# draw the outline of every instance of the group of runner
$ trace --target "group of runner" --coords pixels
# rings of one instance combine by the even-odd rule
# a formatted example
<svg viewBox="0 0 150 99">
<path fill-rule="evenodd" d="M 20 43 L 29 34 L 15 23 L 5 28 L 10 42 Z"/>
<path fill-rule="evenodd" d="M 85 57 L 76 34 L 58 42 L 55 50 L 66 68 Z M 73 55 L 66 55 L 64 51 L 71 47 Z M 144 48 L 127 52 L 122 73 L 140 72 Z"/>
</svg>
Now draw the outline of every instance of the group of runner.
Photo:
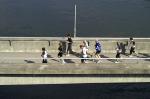
<svg viewBox="0 0 150 99">
<path fill-rule="evenodd" d="M 137 55 L 135 52 L 135 42 L 131 36 L 130 38 L 127 45 L 128 45 L 128 48 L 126 48 L 130 51 L 128 56 L 131 57 L 132 57 L 133 54 Z M 120 47 L 117 41 L 116 55 L 116 58 L 122 58 L 121 57 L 122 50 L 121 45 Z M 118 59 L 116 59 L 115 63 L 118 63 L 119 62 Z"/>
<path fill-rule="evenodd" d="M 71 34 L 67 33 L 66 36 L 67 38 L 65 47 L 66 47 L 65 53 L 66 51 L 66 56 L 70 56 L 69 55 L 72 51 L 72 46 L 73 40 L 72 42 Z M 66 63 L 62 57 L 63 57 L 64 53 L 63 51 L 64 49 L 62 42 L 60 42 L 59 45 L 58 50 L 58 54 L 57 55 L 59 59 L 60 57 L 60 61 L 63 63 Z M 45 48 L 43 46 L 42 50 L 42 54 L 41 55 L 42 59 L 42 63 L 47 63 L 47 60 L 48 56 L 47 58 L 48 54 Z"/>
<path fill-rule="evenodd" d="M 97 39 L 95 42 L 95 52 L 93 53 L 88 53 L 88 52 L 89 48 L 89 44 L 88 41 L 84 40 L 82 45 L 80 45 L 81 52 L 81 56 L 82 60 L 81 58 L 81 63 L 87 63 L 88 54 L 92 57 L 95 56 L 96 59 L 97 57 L 98 61 L 92 60 L 95 61 L 97 63 L 101 62 L 100 61 L 99 59 L 100 59 L 101 48 L 101 44 Z"/>
<path fill-rule="evenodd" d="M 102 46 L 99 40 L 95 40 L 95 46 L 94 44 L 95 50 L 95 52 L 91 53 L 89 53 L 89 50 L 90 46 L 88 41 L 84 40 L 82 44 L 80 45 L 81 53 L 80 52 L 81 58 L 81 63 L 87 63 L 87 58 L 89 58 L 88 56 L 90 56 L 90 58 L 95 58 L 97 59 L 93 59 L 94 62 L 99 63 L 101 62 L 101 57 L 100 53 L 101 55 Z M 65 51 L 66 49 L 65 53 L 66 51 L 66 56 L 70 56 L 69 55 L 72 51 L 72 43 L 73 43 L 72 39 L 70 35 L 67 35 L 68 38 L 66 42 L 66 47 Z M 133 54 L 137 54 L 135 52 L 135 42 L 132 37 L 131 37 L 128 42 L 128 49 L 130 50 L 129 57 L 132 57 Z M 64 53 L 63 50 L 64 50 L 62 42 L 60 42 L 59 45 L 58 49 L 58 53 L 57 55 L 59 59 L 60 57 L 60 61 L 63 63 L 66 63 L 63 58 Z M 116 58 L 122 58 L 121 57 L 122 50 L 121 45 L 120 47 L 117 41 L 116 54 Z M 42 62 L 43 63 L 47 63 L 47 56 L 48 54 L 46 50 L 44 49 L 46 48 L 42 48 L 42 55 L 41 55 L 43 59 Z M 119 62 L 118 59 L 116 59 L 115 63 L 118 63 Z"/>
</svg>

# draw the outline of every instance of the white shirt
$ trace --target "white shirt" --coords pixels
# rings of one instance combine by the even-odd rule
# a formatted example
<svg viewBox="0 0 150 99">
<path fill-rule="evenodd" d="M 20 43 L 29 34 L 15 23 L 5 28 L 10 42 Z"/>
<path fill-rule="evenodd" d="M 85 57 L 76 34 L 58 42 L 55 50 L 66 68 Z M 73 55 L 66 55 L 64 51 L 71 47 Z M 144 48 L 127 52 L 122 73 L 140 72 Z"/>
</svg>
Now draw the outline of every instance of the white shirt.
<svg viewBox="0 0 150 99">
<path fill-rule="evenodd" d="M 87 53 L 88 49 L 85 47 L 84 46 L 82 50 L 83 56 L 83 57 L 87 57 Z"/>
<path fill-rule="evenodd" d="M 121 49 L 117 48 L 116 47 L 116 52 L 119 53 L 121 53 Z"/>
<path fill-rule="evenodd" d="M 47 56 L 48 54 L 46 50 L 44 53 L 44 55 L 42 55 L 43 59 L 47 59 Z"/>
</svg>

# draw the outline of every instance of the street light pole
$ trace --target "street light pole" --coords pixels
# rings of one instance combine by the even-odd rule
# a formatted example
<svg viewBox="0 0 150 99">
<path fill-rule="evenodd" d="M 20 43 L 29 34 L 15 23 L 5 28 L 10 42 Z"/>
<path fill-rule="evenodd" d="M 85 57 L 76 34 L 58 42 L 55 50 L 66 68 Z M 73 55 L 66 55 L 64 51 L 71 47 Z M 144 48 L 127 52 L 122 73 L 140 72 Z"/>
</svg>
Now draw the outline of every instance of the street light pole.
<svg viewBox="0 0 150 99">
<path fill-rule="evenodd" d="M 75 5 L 75 10 L 74 23 L 74 39 L 76 36 L 76 3 Z"/>
</svg>

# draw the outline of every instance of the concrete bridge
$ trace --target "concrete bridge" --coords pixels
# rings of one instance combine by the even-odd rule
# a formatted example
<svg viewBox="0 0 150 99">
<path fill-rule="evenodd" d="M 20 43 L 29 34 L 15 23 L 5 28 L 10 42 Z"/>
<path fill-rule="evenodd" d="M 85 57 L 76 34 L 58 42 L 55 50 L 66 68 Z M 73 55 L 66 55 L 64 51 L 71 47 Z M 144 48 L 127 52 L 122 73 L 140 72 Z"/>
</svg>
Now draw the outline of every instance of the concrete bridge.
<svg viewBox="0 0 150 99">
<path fill-rule="evenodd" d="M 60 83 L 64 84 L 73 83 L 118 83 L 131 82 L 129 83 L 136 82 L 150 82 L 149 76 L 150 72 L 150 64 L 149 66 L 150 60 L 150 38 L 134 38 L 136 45 L 136 51 L 138 54 L 138 56 L 135 56 L 129 59 L 128 55 L 123 53 L 122 58 L 120 63 L 116 64 L 114 62 L 116 43 L 119 42 L 122 47 L 126 49 L 126 44 L 129 38 L 73 38 L 73 50 L 75 53 L 70 55 L 69 57 L 65 56 L 67 64 L 63 64 L 59 62 L 59 59 L 56 59 L 57 55 L 58 44 L 61 40 L 61 42 L 65 42 L 66 38 L 60 37 L 61 38 L 49 37 L 1 37 L 0 40 L 0 85 L 30 84 L 55 84 Z M 95 40 L 97 39 L 101 41 L 102 47 L 102 53 L 103 59 L 101 63 L 97 64 L 90 60 L 88 60 L 88 64 L 81 64 L 78 54 L 80 53 L 79 45 L 82 44 L 83 40 L 88 40 L 90 43 L 90 51 L 93 52 L 94 48 Z M 42 47 L 45 47 L 50 55 L 48 61 L 50 62 L 47 64 L 41 64 L 41 60 L 40 56 Z M 104 75 L 104 74 L 109 76 L 91 76 L 92 75 Z M 125 49 L 125 53 L 129 53 L 129 51 Z M 64 75 L 70 75 L 72 76 L 63 76 Z M 59 76 L 52 76 L 53 75 L 61 75 Z M 112 76 L 116 74 L 118 76 Z M 23 74 L 24 76 L 19 77 Z M 79 77 L 83 74 L 84 76 Z M 45 75 L 50 75 L 46 77 Z M 36 76 L 41 75 L 43 76 Z"/>
</svg>

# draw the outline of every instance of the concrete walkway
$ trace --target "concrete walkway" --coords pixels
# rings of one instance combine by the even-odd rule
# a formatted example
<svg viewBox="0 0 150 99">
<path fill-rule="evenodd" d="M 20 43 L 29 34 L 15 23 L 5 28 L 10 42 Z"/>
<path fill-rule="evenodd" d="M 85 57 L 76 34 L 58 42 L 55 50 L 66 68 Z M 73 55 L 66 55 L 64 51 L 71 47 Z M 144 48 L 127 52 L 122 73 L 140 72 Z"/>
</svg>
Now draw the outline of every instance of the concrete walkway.
<svg viewBox="0 0 150 99">
<path fill-rule="evenodd" d="M 41 63 L 42 60 L 40 56 L 42 54 L 40 53 L 25 53 L 19 52 L 17 53 L 0 53 L 0 74 L 150 74 L 150 60 L 143 59 L 137 60 L 138 59 L 133 60 L 133 59 L 120 60 L 120 62 L 118 63 L 113 63 L 116 61 L 113 59 L 109 59 L 101 60 L 101 62 L 100 63 L 96 63 L 92 61 L 94 60 L 88 60 L 87 63 L 84 64 L 80 62 L 80 59 L 65 59 L 66 63 L 67 64 L 62 64 L 60 60 L 61 59 L 50 59 L 53 58 L 57 58 L 57 54 L 55 53 L 49 54 L 49 56 L 48 63 L 44 64 Z M 138 57 L 135 56 L 131 58 L 149 58 L 149 54 L 138 54 Z M 64 58 L 78 58 L 80 57 L 78 53 L 68 56 L 64 56 Z M 115 54 L 106 54 L 101 56 L 104 58 L 114 58 Z M 124 58 L 128 58 L 128 56 L 124 55 L 121 56 Z"/>
</svg>

